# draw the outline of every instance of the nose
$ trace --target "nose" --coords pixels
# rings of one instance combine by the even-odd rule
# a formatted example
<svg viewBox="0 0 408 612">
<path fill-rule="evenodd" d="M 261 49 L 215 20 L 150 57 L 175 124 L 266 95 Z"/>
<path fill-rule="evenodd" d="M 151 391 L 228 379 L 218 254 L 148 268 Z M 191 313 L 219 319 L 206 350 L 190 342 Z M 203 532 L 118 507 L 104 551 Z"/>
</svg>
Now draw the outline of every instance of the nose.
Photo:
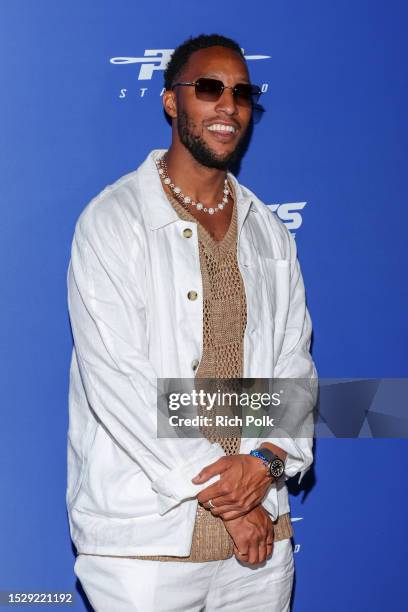
<svg viewBox="0 0 408 612">
<path fill-rule="evenodd" d="M 222 111 L 229 115 L 235 115 L 238 111 L 236 100 L 234 96 L 231 88 L 225 87 L 220 97 L 217 102 L 216 107 L 215 107 L 217 111 Z"/>
</svg>

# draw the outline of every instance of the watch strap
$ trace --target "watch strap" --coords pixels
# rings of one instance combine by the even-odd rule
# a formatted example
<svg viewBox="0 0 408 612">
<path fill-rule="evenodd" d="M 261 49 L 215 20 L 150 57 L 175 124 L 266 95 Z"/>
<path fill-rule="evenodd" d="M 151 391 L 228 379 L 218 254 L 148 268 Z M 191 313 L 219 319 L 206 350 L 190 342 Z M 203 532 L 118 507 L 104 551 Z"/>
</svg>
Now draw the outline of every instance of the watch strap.
<svg viewBox="0 0 408 612">
<path fill-rule="evenodd" d="M 278 458 L 276 454 L 272 452 L 269 448 L 263 447 L 262 446 L 257 449 L 267 460 L 268 462 L 269 463 L 275 459 L 276 458 Z"/>
</svg>

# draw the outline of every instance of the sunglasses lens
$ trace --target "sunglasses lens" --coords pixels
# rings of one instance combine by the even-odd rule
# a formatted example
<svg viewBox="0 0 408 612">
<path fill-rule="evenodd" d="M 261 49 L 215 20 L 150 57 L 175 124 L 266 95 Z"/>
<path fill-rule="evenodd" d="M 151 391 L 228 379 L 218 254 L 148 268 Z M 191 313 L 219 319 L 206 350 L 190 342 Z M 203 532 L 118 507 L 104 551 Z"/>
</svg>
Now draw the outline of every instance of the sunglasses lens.
<svg viewBox="0 0 408 612">
<path fill-rule="evenodd" d="M 201 78 L 196 81 L 195 87 L 197 98 L 207 101 L 216 101 L 220 96 L 223 90 L 223 83 L 219 80 L 208 78 Z"/>
<path fill-rule="evenodd" d="M 247 84 L 241 83 L 243 84 L 237 84 L 234 89 L 234 93 L 238 104 L 249 106 L 255 105 L 258 101 L 261 94 L 261 91 L 259 87 L 255 85 Z"/>
<path fill-rule="evenodd" d="M 195 84 L 195 89 L 197 98 L 204 101 L 209 101 L 213 102 L 218 100 L 223 92 L 224 88 L 223 82 L 219 80 L 210 78 L 199 78 Z M 244 83 L 238 83 L 233 90 L 233 94 L 236 100 L 237 104 L 244 106 L 254 106 L 258 101 L 261 94 L 261 89 L 255 85 Z"/>
</svg>

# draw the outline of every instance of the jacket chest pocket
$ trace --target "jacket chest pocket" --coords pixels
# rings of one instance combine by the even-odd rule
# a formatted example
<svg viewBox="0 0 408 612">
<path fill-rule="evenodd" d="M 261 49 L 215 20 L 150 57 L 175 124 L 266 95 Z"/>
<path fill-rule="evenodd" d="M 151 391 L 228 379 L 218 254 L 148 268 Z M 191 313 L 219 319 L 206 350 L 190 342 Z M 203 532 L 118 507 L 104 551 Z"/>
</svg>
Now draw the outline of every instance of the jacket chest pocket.
<svg viewBox="0 0 408 612">
<path fill-rule="evenodd" d="M 271 258 L 263 256 L 259 256 L 259 261 L 262 274 L 266 298 L 268 302 L 267 310 L 272 318 L 274 325 L 276 331 L 284 332 L 286 327 L 287 320 L 290 301 L 290 264 L 289 260 Z"/>
</svg>

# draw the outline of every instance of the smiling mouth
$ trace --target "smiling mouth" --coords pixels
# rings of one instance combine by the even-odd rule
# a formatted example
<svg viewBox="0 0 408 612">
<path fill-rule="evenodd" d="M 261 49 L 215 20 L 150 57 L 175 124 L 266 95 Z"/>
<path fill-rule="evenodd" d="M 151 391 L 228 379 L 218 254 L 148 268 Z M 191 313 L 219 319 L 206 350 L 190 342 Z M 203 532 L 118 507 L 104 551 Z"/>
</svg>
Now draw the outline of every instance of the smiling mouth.
<svg viewBox="0 0 408 612">
<path fill-rule="evenodd" d="M 218 123 L 214 123 L 207 127 L 208 130 L 214 132 L 235 134 L 237 132 L 237 128 L 235 126 L 231 125 L 222 124 Z"/>
<path fill-rule="evenodd" d="M 215 123 L 210 125 L 206 128 L 218 142 L 230 142 L 235 140 L 238 130 L 235 126 L 217 123 Z"/>
</svg>

